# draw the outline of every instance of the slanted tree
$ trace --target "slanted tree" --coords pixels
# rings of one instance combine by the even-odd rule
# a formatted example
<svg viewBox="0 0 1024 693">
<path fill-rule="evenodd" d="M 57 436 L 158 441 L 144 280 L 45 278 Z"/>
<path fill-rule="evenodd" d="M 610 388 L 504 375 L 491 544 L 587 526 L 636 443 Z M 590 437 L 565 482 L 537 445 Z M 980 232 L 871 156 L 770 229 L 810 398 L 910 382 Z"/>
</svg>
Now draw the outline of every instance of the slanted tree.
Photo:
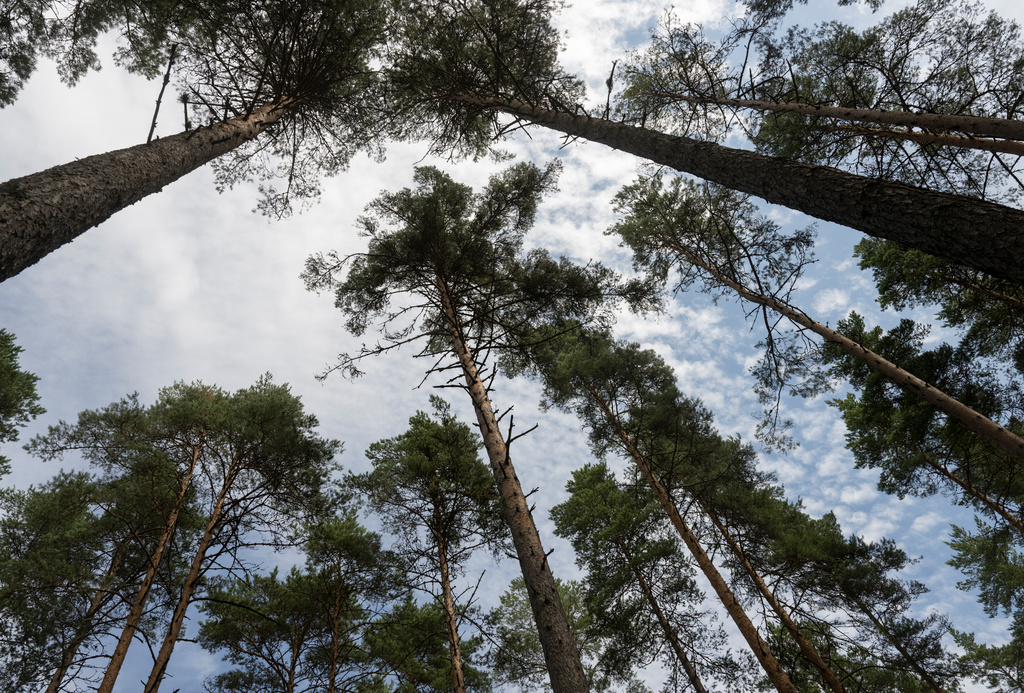
<svg viewBox="0 0 1024 693">
<path fill-rule="evenodd" d="M 1015 76 L 1024 60 L 1018 27 L 973 5 L 952 0 L 925 0 L 888 16 L 881 23 L 860 33 L 835 20 L 821 24 L 814 31 L 793 27 L 777 39 L 773 34 L 779 24 L 754 14 L 736 23 L 717 40 L 710 40 L 700 27 L 680 22 L 669 13 L 649 46 L 623 67 L 625 87 L 619 108 L 626 119 L 644 118 L 656 126 L 719 141 L 727 132 L 743 129 L 763 153 L 836 167 L 873 177 L 999 200 L 1013 200 L 1022 191 L 1015 170 L 1024 147 L 1024 125 L 1019 120 L 1020 82 Z M 751 109 L 762 113 L 744 116 Z"/>
<path fill-rule="evenodd" d="M 594 616 L 595 630 L 607 639 L 606 662 L 614 671 L 628 662 L 641 667 L 659 661 L 681 667 L 693 691 L 706 693 L 705 680 L 715 680 L 732 684 L 732 690 L 740 690 L 744 682 L 739 663 L 727 655 L 718 654 L 725 648 L 725 633 L 711 625 L 712 614 L 698 608 L 704 597 L 693 580 L 694 568 L 686 562 L 659 503 L 644 486 L 622 487 L 604 462 L 575 470 L 566 488 L 571 497 L 550 510 L 558 534 L 573 542 L 578 566 L 586 570 L 586 601 Z"/>
<path fill-rule="evenodd" d="M 18 429 L 22 427 L 45 411 L 39 403 L 39 396 L 36 389 L 38 378 L 35 374 L 22 370 L 19 361 L 20 355 L 24 350 L 15 343 L 15 335 L 0 327 L 0 444 L 18 440 Z M 0 477 L 9 472 L 9 459 L 0 454 Z"/>
<path fill-rule="evenodd" d="M 455 693 L 465 693 L 460 640 L 460 623 L 469 604 L 461 604 L 454 583 L 455 577 L 464 572 L 466 562 L 478 548 L 489 548 L 497 557 L 505 552 L 508 528 L 503 521 L 500 504 L 489 468 L 478 458 L 476 441 L 469 427 L 454 418 L 447 403 L 436 397 L 431 397 L 436 417 L 418 411 L 409 421 L 409 429 L 399 436 L 374 443 L 366 452 L 373 465 L 372 472 L 347 476 L 347 484 L 363 498 L 365 503 L 380 519 L 384 528 L 398 539 L 391 549 L 405 565 L 410 588 L 430 593 L 441 607 L 450 652 L 451 688 Z"/>
<path fill-rule="evenodd" d="M 1024 282 L 1024 235 L 1024 211 L 968 197 L 848 173 L 836 169 L 773 157 L 592 116 L 580 104 L 583 100 L 581 83 L 558 67 L 559 34 L 551 24 L 552 1 L 479 0 L 475 2 L 436 1 L 418 6 L 403 18 L 405 37 L 390 73 L 403 112 L 422 121 L 418 133 L 432 138 L 436 149 L 479 152 L 490 146 L 491 138 L 528 123 L 552 129 L 571 137 L 588 139 L 736 190 L 880 237 L 890 239 L 1014 282 Z"/>
<path fill-rule="evenodd" d="M 1024 438 L 934 386 L 898 363 L 894 363 L 840 332 L 816 321 L 787 300 L 805 264 L 810 261 L 811 235 L 807 230 L 784 236 L 774 223 L 757 214 L 744 197 L 718 187 L 700 186 L 674 178 L 666 187 L 660 177 L 642 179 L 622 190 L 616 198 L 617 209 L 627 215 L 612 228 L 634 252 L 636 266 L 653 268 L 664 279 L 673 266 L 679 266 L 679 289 L 697 281 L 715 291 L 727 290 L 756 307 L 750 312 L 766 325 L 765 354 L 756 369 L 761 399 L 771 405 L 768 422 L 773 424 L 782 390 L 786 386 L 801 394 L 817 393 L 828 383 L 813 367 L 815 350 L 803 330 L 813 333 L 866 367 L 954 419 L 1017 464 L 1024 467 Z M 778 320 L 774 315 L 784 317 L 798 328 L 787 335 L 777 328 Z"/>
<path fill-rule="evenodd" d="M 295 526 L 322 518 L 331 505 L 324 488 L 335 469 L 334 458 L 342 446 L 338 441 L 323 439 L 315 432 L 318 422 L 315 416 L 305 413 L 299 399 L 285 385 L 275 385 L 268 374 L 249 388 L 230 394 L 215 388 L 204 388 L 209 422 L 203 433 L 209 447 L 207 453 L 198 458 L 194 478 L 196 501 L 206 517 L 187 571 L 179 586 L 176 603 L 144 690 L 148 693 L 156 693 L 166 674 L 167 665 L 181 634 L 188 608 L 202 587 L 202 579 L 213 567 L 230 573 L 240 565 L 239 551 L 252 544 L 281 548 L 294 544 Z"/>
<path fill-rule="evenodd" d="M 101 651 L 95 639 L 125 614 L 117 607 L 122 582 L 129 582 L 121 564 L 123 547 L 110 547 L 110 523 L 98 520 L 96 504 L 102 484 L 87 472 L 62 472 L 45 484 L 20 491 L 5 489 L 0 495 L 0 684 L 6 692 L 39 691 L 54 679 L 59 685 L 67 678 L 84 682 L 90 658 Z"/>
<path fill-rule="evenodd" d="M 683 470 L 722 460 L 716 453 L 723 443 L 713 432 L 710 413 L 698 402 L 677 392 L 673 371 L 651 351 L 642 351 L 635 345 L 616 345 L 607 334 L 589 333 L 574 336 L 568 345 L 565 340 L 547 339 L 532 353 L 532 367 L 543 379 L 547 404 L 575 412 L 589 430 L 592 445 L 598 457 L 615 450 L 633 462 L 727 612 L 771 683 L 778 691 L 790 693 L 797 690 L 768 647 L 741 602 L 704 547 L 715 538 L 703 535 L 689 516 L 699 505 L 675 496 L 677 487 L 689 493 L 692 486 L 721 476 L 717 469 L 706 477 L 684 479 Z M 749 460 L 739 460 L 739 467 L 749 469 Z M 816 658 L 820 670 L 828 669 L 820 658 Z M 808 642 L 800 645 L 812 657 Z M 792 636 L 799 639 L 799 630 L 790 628 Z"/>
<path fill-rule="evenodd" d="M 310 257 L 304 276 L 310 290 L 332 289 L 350 331 L 360 335 L 377 319 L 383 323 L 384 344 L 353 356 L 343 354 L 334 369 L 358 374 L 358 359 L 422 339 L 421 355 L 437 359 L 434 370 L 453 368 L 463 376 L 465 390 L 471 399 L 538 626 L 552 686 L 557 693 L 586 691 L 587 683 L 533 517 L 510 457 L 490 396 L 489 353 L 494 350 L 515 351 L 532 325 L 561 313 L 587 323 L 603 313 L 610 273 L 599 266 L 577 267 L 565 260 L 555 261 L 542 251 L 521 252 L 524 233 L 532 224 L 539 198 L 553 186 L 555 171 L 550 165 L 544 172 L 533 165 L 519 164 L 492 178 L 484 191 L 475 194 L 433 167 L 416 169 L 416 189 L 384 194 L 369 206 L 371 214 L 360 221 L 370 243 L 366 253 L 343 259 L 334 254 Z"/>
<path fill-rule="evenodd" d="M 262 209 L 269 214 L 285 214 L 294 199 L 313 198 L 318 192 L 317 177 L 341 170 L 355 150 L 373 146 L 386 120 L 378 110 L 374 71 L 370 66 L 384 38 L 389 17 L 388 5 L 376 0 L 315 0 L 299 3 L 277 0 L 250 2 L 233 0 L 200 6 L 181 29 L 167 40 L 176 44 L 183 97 L 191 106 L 196 128 L 129 148 L 88 157 L 0 184 L 0 281 L 7 279 L 119 211 L 203 165 L 232 151 L 217 167 L 218 185 L 224 187 L 255 178 L 284 178 L 288 185 L 282 192 L 269 185 L 263 186 Z M 257 137 L 269 129 L 271 137 Z"/>
</svg>

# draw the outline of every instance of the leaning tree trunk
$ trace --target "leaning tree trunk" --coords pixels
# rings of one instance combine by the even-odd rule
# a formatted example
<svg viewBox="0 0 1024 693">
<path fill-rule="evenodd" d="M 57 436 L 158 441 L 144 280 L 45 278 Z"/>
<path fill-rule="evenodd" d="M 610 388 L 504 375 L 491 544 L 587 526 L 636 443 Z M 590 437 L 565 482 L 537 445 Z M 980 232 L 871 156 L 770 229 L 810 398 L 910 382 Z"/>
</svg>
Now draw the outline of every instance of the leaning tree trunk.
<svg viewBox="0 0 1024 693">
<path fill-rule="evenodd" d="M 898 110 L 865 109 L 814 105 L 801 103 L 732 98 L 707 98 L 693 95 L 670 92 L 654 92 L 649 95 L 659 98 L 672 99 L 702 104 L 711 104 L 773 112 L 792 113 L 850 121 L 919 128 L 939 132 L 951 130 L 977 136 L 1008 140 L 1024 140 L 1024 121 L 985 117 L 932 113 L 916 113 Z"/>
<path fill-rule="evenodd" d="M 914 394 L 963 425 L 992 446 L 1008 455 L 1011 461 L 1024 468 L 1024 440 L 1009 430 L 882 357 L 840 333 L 812 319 L 801 311 L 778 299 L 760 294 L 745 287 L 686 247 L 670 243 L 671 248 L 690 262 L 706 270 L 722 283 L 735 291 L 742 299 L 768 308 L 784 316 L 794 323 L 819 335 L 826 341 L 835 344 L 846 353 L 885 376 L 905 390 Z"/>
<path fill-rule="evenodd" d="M 137 592 L 119 639 L 96 693 L 111 693 L 144 612 L 144 608 L 153 585 L 158 568 L 177 528 L 177 522 L 191 484 L 196 466 L 203 449 L 205 438 L 192 450 L 192 457 L 180 483 L 177 498 L 166 520 L 160 539 L 149 559 L 147 569 L 142 584 Z"/>
<path fill-rule="evenodd" d="M 722 604 L 742 635 L 770 681 L 780 693 L 798 693 L 797 689 L 772 653 L 726 581 L 718 570 L 692 530 L 683 518 L 667 490 L 654 474 L 646 459 L 636 446 L 626 431 L 622 429 L 608 404 L 593 387 L 587 386 L 587 392 L 598 406 L 606 420 L 614 427 L 619 440 L 640 471 L 700 569 L 708 580 Z"/>
<path fill-rule="evenodd" d="M 179 637 L 186 613 L 202 575 L 207 552 L 213 541 L 215 532 L 221 523 L 229 491 L 234 481 L 237 469 L 233 464 L 226 474 L 196 551 L 184 582 L 161 648 L 155 658 L 151 673 L 144 689 L 144 693 L 156 693 L 164 677 L 171 655 Z"/>
<path fill-rule="evenodd" d="M 846 693 L 846 689 L 836 674 L 812 644 L 806 638 L 785 607 L 765 581 L 759 572 L 751 563 L 742 547 L 711 507 L 704 499 L 698 498 L 697 503 L 721 535 L 754 585 L 756 590 L 769 605 L 781 623 L 806 659 L 816 668 L 824 681 L 834 693 Z"/>
<path fill-rule="evenodd" d="M 1024 284 L 1024 211 L 969 197 L 935 191 L 894 182 L 872 179 L 831 168 L 772 157 L 587 116 L 537 107 L 516 100 L 468 95 L 456 95 L 447 97 L 481 109 L 496 111 L 577 137 L 588 139 L 724 186 L 880 238 L 888 239 L 1019 284 Z"/>
<path fill-rule="evenodd" d="M 452 348 L 464 374 L 467 390 L 472 398 L 484 444 L 495 479 L 506 521 L 509 526 L 536 624 L 553 693 L 588 693 L 589 685 L 581 662 L 578 648 L 571 630 L 530 509 L 501 434 L 485 385 L 463 335 L 461 325 L 445 286 L 441 282 L 438 287 L 446 318 Z"/>
<path fill-rule="evenodd" d="M 702 682 L 694 665 L 690 660 L 685 651 L 673 626 L 665 614 L 655 594 L 652 586 L 635 563 L 632 554 L 617 537 L 615 542 L 634 576 L 648 604 L 656 618 L 677 659 L 681 665 L 695 693 L 708 693 Z"/>
<path fill-rule="evenodd" d="M 114 214 L 255 137 L 278 120 L 294 106 L 294 101 L 288 100 L 262 105 L 249 114 L 131 147 L 88 157 L 0 184 L 0 281 L 10 278 Z"/>
</svg>

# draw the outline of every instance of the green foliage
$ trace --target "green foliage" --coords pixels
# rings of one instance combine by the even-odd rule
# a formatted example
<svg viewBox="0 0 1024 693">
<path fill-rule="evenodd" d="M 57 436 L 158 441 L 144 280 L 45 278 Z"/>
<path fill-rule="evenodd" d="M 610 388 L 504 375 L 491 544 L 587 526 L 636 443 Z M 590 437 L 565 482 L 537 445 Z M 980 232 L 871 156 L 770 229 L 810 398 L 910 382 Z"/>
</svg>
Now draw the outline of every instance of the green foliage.
<svg viewBox="0 0 1024 693">
<path fill-rule="evenodd" d="M 740 665 L 725 653 L 725 633 L 711 624 L 715 616 L 699 608 L 704 596 L 694 583 L 694 568 L 688 563 L 662 508 L 646 488 L 639 486 L 621 487 L 604 462 L 576 470 L 566 487 L 571 497 L 550 510 L 557 534 L 572 541 L 578 566 L 586 571 L 584 598 L 594 620 L 593 628 L 607 643 L 601 662 L 605 676 L 621 680 L 630 678 L 634 669 L 659 660 L 668 665 L 679 663 L 668 639 L 666 624 L 694 664 L 702 680 L 728 682 L 738 691 L 743 681 Z M 659 622 L 661 616 L 667 620 L 665 626 Z"/>
<path fill-rule="evenodd" d="M 275 568 L 269 575 L 248 574 L 237 579 L 213 578 L 199 611 L 205 616 L 199 630 L 199 644 L 209 651 L 224 653 L 225 660 L 237 667 L 213 676 L 207 684 L 214 691 L 261 691 L 346 689 L 367 680 L 373 673 L 362 647 L 361 632 L 371 617 L 371 608 L 389 583 L 378 536 L 361 527 L 352 514 L 347 514 L 312 528 L 306 548 L 308 560 L 305 572 L 295 567 L 283 579 Z"/>
<path fill-rule="evenodd" d="M 413 693 L 450 691 L 452 678 L 449 648 L 442 609 L 435 601 L 418 605 L 410 595 L 368 626 L 364 638 L 367 653 L 371 660 L 383 667 L 388 676 L 365 688 L 373 693 Z M 466 690 L 475 693 L 488 693 L 491 683 L 488 674 L 474 665 L 481 643 L 479 638 L 465 638 L 461 642 Z"/>
<path fill-rule="evenodd" d="M 540 198 L 553 188 L 558 167 L 555 163 L 542 170 L 531 164 L 516 164 L 493 178 L 479 194 L 434 168 L 417 168 L 415 178 L 417 189 L 384 194 L 368 206 L 370 213 L 359 221 L 370 245 L 366 253 L 343 258 L 334 253 L 309 257 L 303 277 L 310 291 L 334 290 L 336 306 L 347 316 L 346 328 L 358 336 L 378 321 L 387 343 L 354 355 L 342 354 L 334 369 L 350 376 L 359 376 L 358 360 L 419 340 L 425 340 L 419 356 L 451 355 L 453 333 L 458 333 L 480 360 L 492 349 L 514 361 L 517 349 L 530 339 L 537 323 L 565 313 L 579 321 L 598 322 L 611 319 L 607 297 L 643 295 L 641 289 L 615 282 L 615 274 L 598 264 L 579 267 L 564 260 L 553 260 L 543 249 L 522 253 L 523 236 L 532 224 Z M 346 278 L 339 276 L 348 267 Z"/>
<path fill-rule="evenodd" d="M 968 0 L 919 0 L 861 33 L 837 21 L 823 23 L 813 30 L 792 29 L 766 53 L 753 98 L 889 111 L 980 116 L 1019 119 L 1024 51 L 1019 26 Z M 874 126 L 838 127 L 834 119 L 783 113 L 763 115 L 753 139 L 761 151 L 939 190 L 1003 200 L 1018 199 L 1021 191 L 1013 172 L 1016 166 L 1011 158 L 971 149 L 917 143 L 901 137 L 898 129 Z"/>
<path fill-rule="evenodd" d="M 433 152 L 480 156 L 491 149 L 493 139 L 505 130 L 497 114 L 473 98 L 504 98 L 571 111 L 582 99 L 582 83 L 560 69 L 557 60 L 561 47 L 561 36 L 551 21 L 551 14 L 561 6 L 559 0 L 477 0 L 455 3 L 432 0 L 406 7 L 401 16 L 400 39 L 393 44 L 392 65 L 387 74 L 395 109 L 407 115 L 406 137 L 431 140 Z"/>
<path fill-rule="evenodd" d="M 410 572 L 411 586 L 422 588 L 439 581 L 439 552 L 443 552 L 448 568 L 457 574 L 475 549 L 486 546 L 497 556 L 507 552 L 508 534 L 490 469 L 478 456 L 478 439 L 472 430 L 453 416 L 447 403 L 436 397 L 430 397 L 436 417 L 420 412 L 409 419 L 409 429 L 401 435 L 372 444 L 366 453 L 373 465 L 373 471 L 347 477 L 347 483 L 380 518 L 385 529 L 399 539 L 394 548 L 397 554 L 411 561 Z"/>
<path fill-rule="evenodd" d="M 0 329 L 0 443 L 18 440 L 18 428 L 26 425 L 28 421 L 45 412 L 39 403 L 39 397 L 36 391 L 37 376 L 20 368 L 19 363 L 19 354 L 23 352 L 22 348 L 16 345 L 14 335 L 4 329 Z M 9 459 L 0 455 L 0 477 L 9 472 Z"/>
<path fill-rule="evenodd" d="M 879 293 L 878 301 L 882 308 L 900 311 L 917 306 L 939 306 L 938 317 L 944 325 L 958 330 L 963 336 L 963 348 L 972 349 L 980 356 L 1013 363 L 1018 372 L 1024 372 L 1024 289 L 1009 282 L 998 280 L 960 265 L 881 239 L 864 239 L 855 246 L 855 253 L 860 259 L 860 268 L 871 270 Z"/>
<path fill-rule="evenodd" d="M 964 668 L 964 673 L 976 682 L 985 684 L 989 689 L 998 693 L 1016 693 L 1024 689 L 1024 621 L 1019 613 L 1014 620 L 1010 631 L 1011 641 L 1002 645 L 989 645 L 977 643 L 974 634 L 952 630 L 953 636 L 958 646 L 965 650 L 959 661 Z"/>
<path fill-rule="evenodd" d="M 759 213 L 747 196 L 716 185 L 694 183 L 675 175 L 666 183 L 662 176 L 641 178 L 618 193 L 613 204 L 624 217 L 611 228 L 634 253 L 634 267 L 664 283 L 675 270 L 673 280 L 676 293 L 694 287 L 717 298 L 727 294 L 755 304 L 746 311 L 749 320 L 764 325 L 765 337 L 757 346 L 764 349 L 762 357 L 751 370 L 756 379 L 755 391 L 765 410 L 757 434 L 767 449 L 793 447 L 786 433 L 793 423 L 780 417 L 782 392 L 807 396 L 830 386 L 822 377 L 817 367 L 817 347 L 802 329 L 786 329 L 775 305 L 786 305 L 805 267 L 814 262 L 812 227 L 784 234 L 778 225 Z"/>
<path fill-rule="evenodd" d="M 0 497 L 0 686 L 6 691 L 33 691 L 45 685 L 81 626 L 104 569 L 105 528 L 98 520 L 95 506 L 100 484 L 87 473 L 62 473 L 48 483 L 22 491 L 6 490 Z M 117 593 L 115 588 L 104 601 L 104 611 L 108 610 Z"/>
<path fill-rule="evenodd" d="M 545 690 L 549 684 L 546 664 L 532 609 L 523 578 L 517 576 L 500 598 L 500 604 L 488 613 L 486 622 L 495 644 L 489 655 L 492 672 L 496 683 L 515 686 L 524 691 Z M 584 585 L 577 581 L 561 581 L 556 578 L 556 584 L 591 690 L 600 692 L 618 688 L 635 693 L 646 693 L 646 688 L 635 677 L 631 666 L 621 670 L 610 670 L 603 664 L 607 649 L 612 644 L 607 636 L 595 628 L 595 616 L 588 605 Z"/>
</svg>

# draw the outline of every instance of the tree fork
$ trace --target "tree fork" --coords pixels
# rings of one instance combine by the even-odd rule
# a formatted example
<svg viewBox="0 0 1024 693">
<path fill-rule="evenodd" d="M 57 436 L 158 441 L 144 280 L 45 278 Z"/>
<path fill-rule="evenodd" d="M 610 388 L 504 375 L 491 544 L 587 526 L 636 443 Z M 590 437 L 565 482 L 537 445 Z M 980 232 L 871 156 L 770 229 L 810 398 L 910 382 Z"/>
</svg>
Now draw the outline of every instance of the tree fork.
<svg viewBox="0 0 1024 693">
<path fill-rule="evenodd" d="M 127 148 L 91 156 L 0 184 L 0 282 L 10 278 L 116 213 L 257 136 L 295 106 L 294 99 L 262 105 L 250 114 Z"/>
<path fill-rule="evenodd" d="M 1024 211 L 973 198 L 860 176 L 828 167 L 811 165 L 600 119 L 537 107 L 517 100 L 456 94 L 441 97 L 506 114 L 577 137 L 584 138 L 807 214 L 826 221 L 834 222 L 876 237 L 888 239 L 1019 284 L 1024 284 Z"/>
</svg>

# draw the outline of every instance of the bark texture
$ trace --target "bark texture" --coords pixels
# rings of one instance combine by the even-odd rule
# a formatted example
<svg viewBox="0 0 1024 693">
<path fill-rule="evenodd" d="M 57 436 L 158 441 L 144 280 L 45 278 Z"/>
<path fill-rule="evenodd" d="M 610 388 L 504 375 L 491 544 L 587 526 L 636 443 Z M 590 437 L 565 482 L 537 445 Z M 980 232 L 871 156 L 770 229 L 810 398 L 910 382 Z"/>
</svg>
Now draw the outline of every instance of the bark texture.
<svg viewBox="0 0 1024 693">
<path fill-rule="evenodd" d="M 281 117 L 292 106 L 291 101 L 263 105 L 249 114 L 131 147 L 88 157 L 0 184 L 0 281 L 10 278 L 114 214 L 255 137 Z"/>
<path fill-rule="evenodd" d="M 473 402 L 482 436 L 526 586 L 541 643 L 553 693 L 588 693 L 589 686 L 576 643 L 572 633 L 529 506 L 509 456 L 506 444 L 500 431 L 486 387 L 464 338 L 460 323 L 445 286 L 439 282 L 439 291 L 444 309 L 452 347 L 463 372 L 467 389 Z"/>
<path fill-rule="evenodd" d="M 888 239 L 1019 284 L 1024 284 L 1024 211 L 981 200 L 847 173 L 836 169 L 767 156 L 597 118 L 536 107 L 515 100 L 461 95 L 447 97 L 481 108 L 503 112 L 532 123 L 599 143 L 827 221 L 835 222 L 875 237 Z"/>
</svg>

